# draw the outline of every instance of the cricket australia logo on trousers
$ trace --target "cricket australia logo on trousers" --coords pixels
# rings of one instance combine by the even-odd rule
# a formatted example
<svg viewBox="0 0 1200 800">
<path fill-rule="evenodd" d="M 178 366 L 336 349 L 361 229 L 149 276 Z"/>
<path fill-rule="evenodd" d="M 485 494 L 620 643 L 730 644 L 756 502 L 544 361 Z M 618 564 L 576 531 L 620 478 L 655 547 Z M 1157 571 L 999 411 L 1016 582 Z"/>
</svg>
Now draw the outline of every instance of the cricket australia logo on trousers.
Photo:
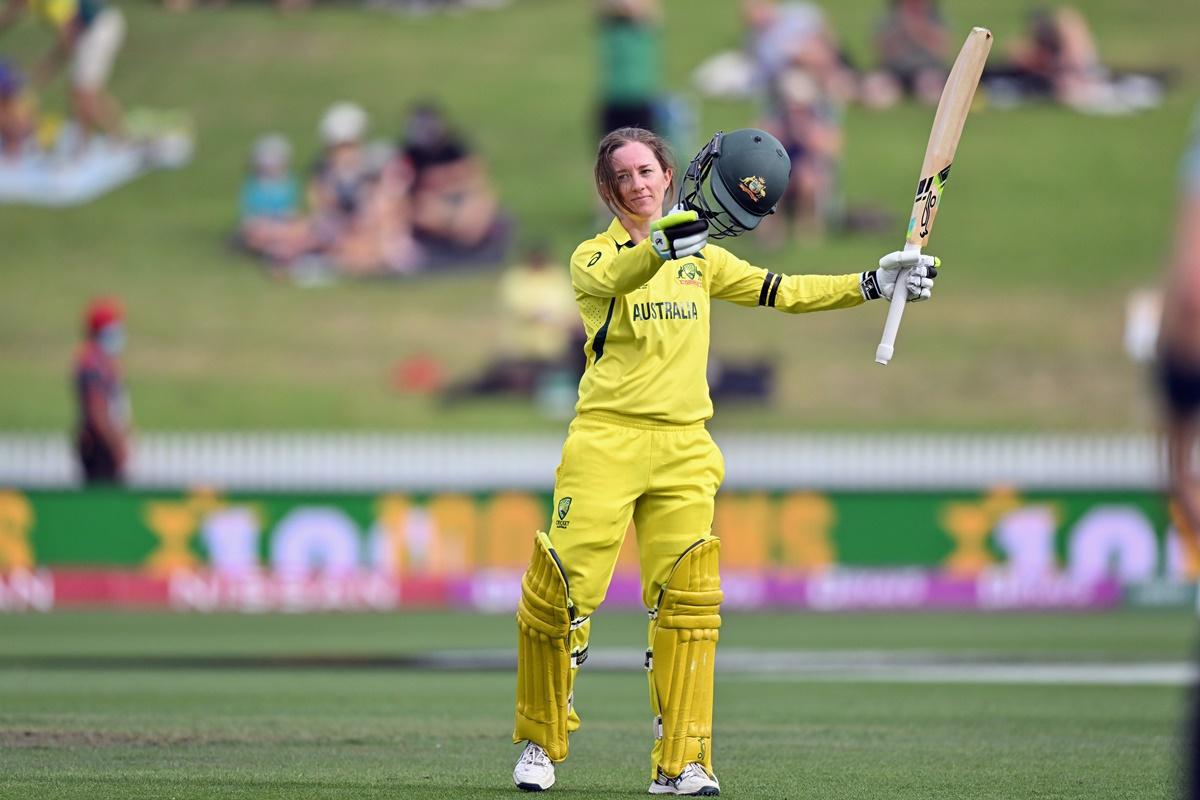
<svg viewBox="0 0 1200 800">
<path fill-rule="evenodd" d="M 568 514 L 572 502 L 572 498 L 568 496 L 560 499 L 557 508 L 557 514 L 558 518 L 555 522 L 556 527 L 561 528 L 567 528 L 571 521 L 564 519 Z"/>
</svg>

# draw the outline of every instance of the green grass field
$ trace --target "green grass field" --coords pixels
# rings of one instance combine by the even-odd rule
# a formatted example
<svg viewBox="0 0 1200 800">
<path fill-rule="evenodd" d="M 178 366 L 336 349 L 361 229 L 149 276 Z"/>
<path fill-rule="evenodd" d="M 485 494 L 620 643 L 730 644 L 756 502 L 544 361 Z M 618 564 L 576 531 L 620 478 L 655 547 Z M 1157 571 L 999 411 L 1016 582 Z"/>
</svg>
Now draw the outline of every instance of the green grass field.
<svg viewBox="0 0 1200 800">
<path fill-rule="evenodd" d="M 380 657 L 469 648 L 509 648 L 514 634 L 510 617 L 430 613 L 321 616 L 228 616 L 59 613 L 0 617 L 0 798 L 409 798 L 516 797 L 508 778 L 517 749 L 508 743 L 514 678 L 509 670 L 449 672 L 383 669 L 285 669 L 254 666 L 249 657 L 332 656 Z M 1180 688 L 1153 686 L 866 682 L 718 672 L 715 754 L 724 796 L 748 798 L 1082 798 L 1165 798 L 1174 796 L 1184 693 Z M 1183 612 L 1126 612 L 1100 615 L 725 615 L 722 653 L 795 650 L 797 655 L 859 650 L 861 656 L 939 651 L 949 659 L 1128 665 L 1189 660 L 1196 619 Z M 586 665 L 577 690 L 584 722 L 553 792 L 572 798 L 633 797 L 645 794 L 649 721 L 641 669 L 588 672 Z M 645 633 L 642 615 L 601 615 L 594 628 L 594 647 L 638 648 Z M 245 660 L 219 668 L 196 668 L 200 657 Z M 130 664 L 139 657 L 153 658 L 152 667 Z"/>
<path fill-rule="evenodd" d="M 271 128 L 291 135 L 303 166 L 315 150 L 315 124 L 324 107 L 338 98 L 358 99 L 372 113 L 377 136 L 394 136 L 409 102 L 435 96 L 444 102 L 491 161 L 500 194 L 521 223 L 524 238 L 549 237 L 561 256 L 593 230 L 590 168 L 594 51 L 589 3 L 518 0 L 503 12 L 411 19 L 338 4 L 283 18 L 262 3 L 174 16 L 149 3 L 124 4 L 131 30 L 113 82 L 125 105 L 189 109 L 198 126 L 195 162 L 183 171 L 147 176 L 89 206 L 67 210 L 0 207 L 3 292 L 0 296 L 0 428 L 63 430 L 71 423 L 66 378 L 82 303 L 96 292 L 116 292 L 128 300 L 132 340 L 127 360 L 139 426 L 145 430 L 340 428 L 536 428 L 551 425 L 516 403 L 442 411 L 429 399 L 395 394 L 388 376 L 398 359 L 429 352 L 457 376 L 478 368 L 490 351 L 494 274 L 305 289 L 274 284 L 227 245 L 241 168 L 254 136 Z M 928 417 L 904 425 L 940 429 L 1138 429 L 1151 421 L 1151 407 L 1141 374 L 1120 351 L 1126 292 L 1155 282 L 1167 251 L 1175 171 L 1196 93 L 1200 53 L 1194 45 L 1200 9 L 1192 0 L 1097 0 L 1086 5 L 1106 61 L 1120 66 L 1177 68 L 1178 81 L 1161 109 L 1131 117 L 1088 117 L 1053 108 L 985 109 L 970 120 L 957 162 L 954 186 L 931 247 L 947 264 L 936 301 L 910 313 L 893 366 L 884 371 L 871 363 L 884 312 L 881 306 L 802 319 L 726 307 L 714 311 L 714 352 L 736 356 L 770 355 L 781 363 L 780 387 L 771 409 L 719 409 L 716 425 L 729 427 L 894 428 L 897 407 L 927 409 Z M 932 112 L 912 107 L 881 113 L 851 110 L 847 119 L 846 190 L 851 204 L 877 206 L 895 215 L 895 233 L 830 240 L 766 254 L 751 241 L 735 243 L 736 251 L 774 270 L 856 272 L 898 245 Z M 669 0 L 665 60 L 669 90 L 689 93 L 689 72 L 705 58 L 741 42 L 735 4 L 724 0 Z M 1019 25 L 1026 2 L 944 3 L 956 32 L 978 23 L 993 27 L 1000 52 Z M 876 0 L 828 4 L 852 52 L 864 60 Z M 702 131 L 756 123 L 752 103 L 706 102 L 699 106 Z M 48 44 L 44 32 L 28 24 L 0 39 L 0 52 L 28 60 Z M 46 105 L 61 107 L 61 85 Z"/>
</svg>

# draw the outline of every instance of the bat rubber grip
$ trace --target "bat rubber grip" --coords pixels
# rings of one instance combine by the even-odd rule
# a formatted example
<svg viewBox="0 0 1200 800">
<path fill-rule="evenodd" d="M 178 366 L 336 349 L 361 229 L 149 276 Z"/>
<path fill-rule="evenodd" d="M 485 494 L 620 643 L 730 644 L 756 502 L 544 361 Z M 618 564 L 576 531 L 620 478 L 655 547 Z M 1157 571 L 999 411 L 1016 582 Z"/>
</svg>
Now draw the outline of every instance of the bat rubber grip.
<svg viewBox="0 0 1200 800">
<path fill-rule="evenodd" d="M 887 365 L 893 356 L 895 343 L 907 299 L 908 279 L 911 268 L 906 268 L 899 271 L 893 291 L 893 296 L 891 300 L 880 343 L 877 348 L 875 360 L 878 364 Z M 904 252 L 920 252 L 921 245 L 909 242 L 905 244 Z"/>
<path fill-rule="evenodd" d="M 902 269 L 898 274 L 880 343 L 876 352 L 876 362 L 884 365 L 888 364 L 894 352 L 894 346 L 905 307 L 907 298 L 907 282 L 910 269 Z"/>
</svg>

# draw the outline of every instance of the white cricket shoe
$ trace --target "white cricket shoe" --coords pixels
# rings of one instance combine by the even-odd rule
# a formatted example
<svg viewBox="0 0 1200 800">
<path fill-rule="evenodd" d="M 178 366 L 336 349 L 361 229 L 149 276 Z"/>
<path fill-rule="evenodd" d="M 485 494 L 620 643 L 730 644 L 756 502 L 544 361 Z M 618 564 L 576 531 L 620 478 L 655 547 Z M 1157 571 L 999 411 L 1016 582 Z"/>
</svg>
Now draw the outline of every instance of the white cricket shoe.
<svg viewBox="0 0 1200 800">
<path fill-rule="evenodd" d="M 715 776 L 709 774 L 701 764 L 692 761 L 686 765 L 678 777 L 672 778 L 664 774 L 660 768 L 656 779 L 649 787 L 649 794 L 658 794 L 692 796 L 718 796 L 720 792 L 719 783 Z"/>
<path fill-rule="evenodd" d="M 553 763 L 543 748 L 532 742 L 528 742 L 514 769 L 513 776 L 514 782 L 519 789 L 532 792 L 546 790 L 553 786 L 555 779 L 555 771 Z"/>
</svg>

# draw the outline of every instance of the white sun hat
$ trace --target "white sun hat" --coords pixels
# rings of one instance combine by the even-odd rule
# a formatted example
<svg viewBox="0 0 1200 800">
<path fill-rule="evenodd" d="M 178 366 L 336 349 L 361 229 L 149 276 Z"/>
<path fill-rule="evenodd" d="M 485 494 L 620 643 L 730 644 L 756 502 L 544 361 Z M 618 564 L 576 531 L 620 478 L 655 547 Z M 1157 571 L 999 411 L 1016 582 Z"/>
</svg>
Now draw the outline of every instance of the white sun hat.
<svg viewBox="0 0 1200 800">
<path fill-rule="evenodd" d="M 368 122 L 368 115 L 360 106 L 349 102 L 338 102 L 328 108 L 322 118 L 319 127 L 319 133 L 322 143 L 328 146 L 357 142 L 361 140 L 365 134 Z"/>
</svg>

